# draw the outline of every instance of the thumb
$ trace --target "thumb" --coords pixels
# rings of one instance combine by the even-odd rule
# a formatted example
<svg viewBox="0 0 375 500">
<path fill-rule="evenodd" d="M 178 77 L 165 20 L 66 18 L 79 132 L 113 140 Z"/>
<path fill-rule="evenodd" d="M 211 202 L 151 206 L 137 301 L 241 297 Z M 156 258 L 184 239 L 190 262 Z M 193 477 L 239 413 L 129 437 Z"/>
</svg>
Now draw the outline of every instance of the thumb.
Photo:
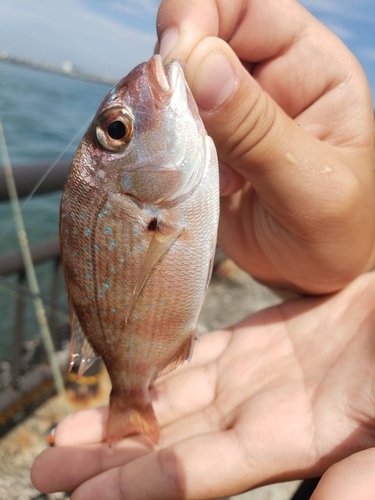
<svg viewBox="0 0 375 500">
<path fill-rule="evenodd" d="M 301 212 L 301 204 L 308 208 L 309 202 L 314 205 L 325 202 L 325 196 L 332 196 L 332 185 L 341 174 L 334 166 L 330 169 L 330 182 L 327 183 L 327 175 L 317 173 L 317 158 L 324 158 L 326 163 L 339 165 L 337 159 L 331 163 L 329 156 L 338 154 L 335 150 L 322 143 L 299 127 L 276 103 L 261 87 L 243 65 L 231 48 L 224 41 L 214 37 L 207 37 L 197 45 L 187 61 L 188 72 L 187 79 L 209 134 L 215 142 L 220 160 L 234 169 L 251 184 L 269 212 L 288 228 L 288 220 L 283 220 L 283 212 L 286 218 L 291 214 L 295 215 Z M 335 202 L 330 198 L 330 206 Z M 238 186 L 238 181 L 233 183 Z M 339 182 L 343 182 L 342 176 Z"/>
<path fill-rule="evenodd" d="M 373 498 L 375 486 L 374 465 L 375 467 L 375 450 L 374 448 L 356 453 L 341 461 L 332 466 L 323 476 L 310 500 L 328 500 L 334 498 L 338 498 L 341 500 L 365 500 Z"/>
</svg>

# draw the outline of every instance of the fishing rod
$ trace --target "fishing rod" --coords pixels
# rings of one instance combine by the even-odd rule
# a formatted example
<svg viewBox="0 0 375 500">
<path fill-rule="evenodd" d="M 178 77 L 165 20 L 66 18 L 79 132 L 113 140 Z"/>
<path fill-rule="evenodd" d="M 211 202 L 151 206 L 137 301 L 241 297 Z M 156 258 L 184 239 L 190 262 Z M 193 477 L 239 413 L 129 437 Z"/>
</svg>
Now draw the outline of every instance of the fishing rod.
<svg viewBox="0 0 375 500">
<path fill-rule="evenodd" d="M 5 139 L 2 124 L 0 119 L 0 146 L 3 168 L 6 181 L 12 206 L 14 221 L 17 229 L 18 239 L 29 287 L 35 295 L 33 301 L 36 315 L 39 325 L 41 335 L 51 370 L 56 390 L 63 400 L 67 408 L 67 401 L 63 378 L 57 360 L 50 331 L 45 312 L 44 305 L 39 295 L 39 287 L 24 225 L 19 203 L 18 196 L 12 172 L 11 164 Z"/>
</svg>

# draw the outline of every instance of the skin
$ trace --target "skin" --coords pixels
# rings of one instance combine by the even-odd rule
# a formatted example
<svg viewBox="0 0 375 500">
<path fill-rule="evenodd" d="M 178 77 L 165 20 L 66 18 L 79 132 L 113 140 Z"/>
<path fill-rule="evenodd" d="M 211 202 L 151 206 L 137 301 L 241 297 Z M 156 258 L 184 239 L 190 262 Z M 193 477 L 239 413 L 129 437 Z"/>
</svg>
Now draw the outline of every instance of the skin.
<svg viewBox="0 0 375 500">
<path fill-rule="evenodd" d="M 37 458 L 32 470 L 32 479 L 36 487 L 44 492 L 74 490 L 72 500 L 183 499 L 211 499 L 233 495 L 266 483 L 319 475 L 328 470 L 313 500 L 372 498 L 359 495 L 367 480 L 373 482 L 374 450 L 365 451 L 346 459 L 350 455 L 375 445 L 375 401 L 373 388 L 375 383 L 375 355 L 373 339 L 375 324 L 373 301 L 375 293 L 375 274 L 363 274 L 338 294 L 323 298 L 302 298 L 259 312 L 232 328 L 203 335 L 191 363 L 158 380 L 152 392 L 155 411 L 161 426 L 161 441 L 157 447 L 144 437 L 126 438 L 111 449 L 104 441 L 108 408 L 82 411 L 69 416 L 57 427 L 56 447 L 47 449 Z"/>
<path fill-rule="evenodd" d="M 161 51 L 167 62 L 177 56 L 187 62 L 187 79 L 208 132 L 216 144 L 221 165 L 222 195 L 219 243 L 223 250 L 245 270 L 265 283 L 315 294 L 327 293 L 340 289 L 362 272 L 374 267 L 375 218 L 373 109 L 368 85 L 360 65 L 340 40 L 293 0 L 233 0 L 207 0 L 203 1 L 164 0 L 160 7 L 157 24 Z M 235 79 L 234 86 L 228 89 L 228 63 L 232 69 Z"/>
<path fill-rule="evenodd" d="M 167 61 L 177 56 L 188 63 L 187 78 L 208 131 L 216 143 L 221 164 L 221 210 L 220 245 L 239 265 L 263 282 L 315 294 L 331 293 L 354 281 L 338 293 L 318 298 L 302 298 L 255 314 L 237 326 L 203 336 L 190 365 L 183 366 L 157 381 L 152 391 L 155 411 L 161 426 L 161 441 L 156 447 L 144 437 L 127 438 L 111 449 L 104 443 L 107 409 L 85 411 L 69 416 L 57 427 L 56 446 L 43 452 L 36 460 L 31 473 L 35 486 L 42 491 L 74 490 L 72 500 L 209 499 L 236 494 L 263 484 L 325 474 L 312 500 L 371 498 L 374 490 L 375 398 L 375 353 L 373 349 L 375 276 L 370 273 L 354 278 L 374 265 L 374 159 L 373 112 L 368 86 L 360 65 L 339 40 L 293 0 L 203 1 L 163 0 L 158 14 L 158 32 L 161 52 Z"/>
</svg>

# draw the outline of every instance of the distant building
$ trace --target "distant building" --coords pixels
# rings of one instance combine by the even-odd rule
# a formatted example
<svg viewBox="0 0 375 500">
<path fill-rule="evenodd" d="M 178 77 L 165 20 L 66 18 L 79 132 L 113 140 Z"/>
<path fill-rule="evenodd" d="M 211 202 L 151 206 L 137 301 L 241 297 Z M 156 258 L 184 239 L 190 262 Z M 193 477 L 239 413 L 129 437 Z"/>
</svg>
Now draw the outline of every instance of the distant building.
<svg viewBox="0 0 375 500">
<path fill-rule="evenodd" d="M 61 66 L 62 71 L 66 73 L 71 73 L 73 70 L 73 63 L 70 61 L 65 61 Z"/>
</svg>

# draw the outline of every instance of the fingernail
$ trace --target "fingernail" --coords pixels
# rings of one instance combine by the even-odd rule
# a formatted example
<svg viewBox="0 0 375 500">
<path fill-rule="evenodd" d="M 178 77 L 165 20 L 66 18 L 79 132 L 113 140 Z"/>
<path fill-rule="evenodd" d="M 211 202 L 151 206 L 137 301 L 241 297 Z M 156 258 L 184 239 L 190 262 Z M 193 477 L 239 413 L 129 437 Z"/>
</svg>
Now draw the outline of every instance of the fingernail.
<svg viewBox="0 0 375 500">
<path fill-rule="evenodd" d="M 178 41 L 179 36 L 179 32 L 177 28 L 173 27 L 166 30 L 163 34 L 161 38 L 160 44 L 159 53 L 162 57 L 163 61 L 165 59 L 176 45 Z"/>
<path fill-rule="evenodd" d="M 228 60 L 222 52 L 213 52 L 204 60 L 200 67 L 196 78 L 194 82 L 194 96 L 199 107 L 206 111 L 212 111 L 218 108 L 232 93 L 236 85 L 236 78 L 233 70 Z"/>
</svg>

